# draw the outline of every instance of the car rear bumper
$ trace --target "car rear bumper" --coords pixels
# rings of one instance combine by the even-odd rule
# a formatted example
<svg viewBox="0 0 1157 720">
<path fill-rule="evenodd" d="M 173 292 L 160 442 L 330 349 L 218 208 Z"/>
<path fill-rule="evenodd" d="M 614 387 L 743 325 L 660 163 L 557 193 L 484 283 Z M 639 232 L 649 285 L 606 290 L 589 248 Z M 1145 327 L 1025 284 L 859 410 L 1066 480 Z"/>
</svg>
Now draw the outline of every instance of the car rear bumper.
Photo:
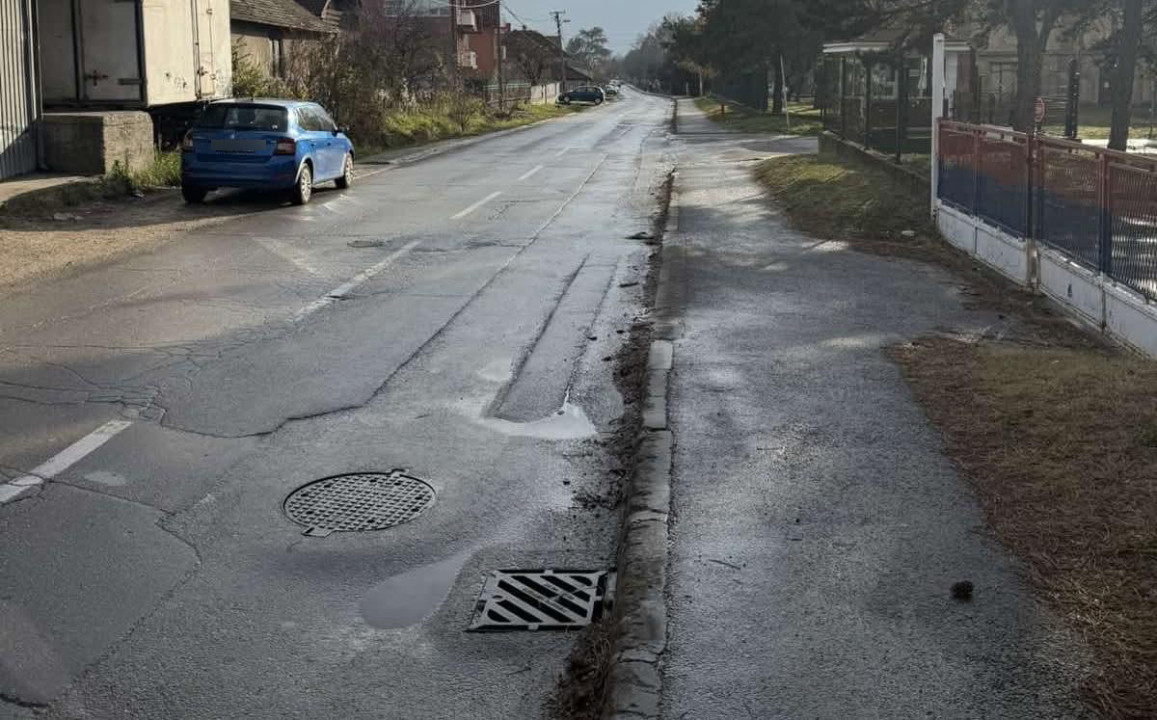
<svg viewBox="0 0 1157 720">
<path fill-rule="evenodd" d="M 293 156 L 275 157 L 261 163 L 242 162 L 238 163 L 201 161 L 187 155 L 182 157 L 181 181 L 185 186 L 285 189 L 292 187 L 297 179 L 298 162 Z"/>
</svg>

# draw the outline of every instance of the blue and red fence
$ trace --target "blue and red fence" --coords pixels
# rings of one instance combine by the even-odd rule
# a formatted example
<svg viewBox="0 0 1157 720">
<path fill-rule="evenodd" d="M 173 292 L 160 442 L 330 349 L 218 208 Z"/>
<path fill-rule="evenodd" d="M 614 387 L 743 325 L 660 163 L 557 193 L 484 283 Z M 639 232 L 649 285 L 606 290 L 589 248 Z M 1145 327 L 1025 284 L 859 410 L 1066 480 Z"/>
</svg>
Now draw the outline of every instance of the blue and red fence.
<svg viewBox="0 0 1157 720">
<path fill-rule="evenodd" d="M 978 217 L 1016 237 L 1032 237 L 1086 267 L 1102 273 L 1152 299 L 1157 299 L 1157 157 L 1118 152 L 1051 137 L 1031 136 L 1002 128 L 941 120 L 940 125 L 938 194 L 943 203 Z"/>
</svg>

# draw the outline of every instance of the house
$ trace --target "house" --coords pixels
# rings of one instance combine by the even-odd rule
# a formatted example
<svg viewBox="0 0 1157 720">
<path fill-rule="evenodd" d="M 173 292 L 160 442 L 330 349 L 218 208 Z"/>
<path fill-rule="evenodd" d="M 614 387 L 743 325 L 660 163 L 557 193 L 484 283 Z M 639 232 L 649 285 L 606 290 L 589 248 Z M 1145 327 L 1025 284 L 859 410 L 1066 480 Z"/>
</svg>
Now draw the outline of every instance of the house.
<svg viewBox="0 0 1157 720">
<path fill-rule="evenodd" d="M 306 43 L 323 39 L 337 32 L 332 25 L 324 21 L 293 0 L 230 0 L 231 16 L 231 37 L 241 56 L 271 77 L 286 77 L 294 62 L 301 58 Z"/>
<path fill-rule="evenodd" d="M 557 93 L 562 92 L 561 61 L 562 55 L 556 38 L 525 28 L 509 31 L 504 37 L 507 61 L 506 65 L 508 81 L 520 82 L 528 82 L 532 85 L 556 86 Z M 568 59 L 566 63 L 566 83 L 568 88 L 594 83 L 594 79 L 584 70 L 576 66 Z"/>
</svg>

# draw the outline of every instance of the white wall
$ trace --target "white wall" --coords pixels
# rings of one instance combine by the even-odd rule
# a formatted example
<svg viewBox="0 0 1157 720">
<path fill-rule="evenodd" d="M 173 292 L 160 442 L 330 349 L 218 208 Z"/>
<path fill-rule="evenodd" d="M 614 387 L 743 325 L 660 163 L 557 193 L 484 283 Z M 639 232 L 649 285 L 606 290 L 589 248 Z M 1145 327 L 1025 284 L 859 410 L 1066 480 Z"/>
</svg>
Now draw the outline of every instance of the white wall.
<svg viewBox="0 0 1157 720">
<path fill-rule="evenodd" d="M 987 264 L 1018 284 L 1038 291 L 1052 299 L 1073 316 L 1118 341 L 1153 357 L 1157 357 L 1157 306 L 1143 296 L 1101 274 L 1077 264 L 1058 251 L 1040 245 L 1035 251 L 1039 275 L 1034 278 L 1032 271 L 1033 249 L 1027 241 L 1012 236 L 968 214 L 937 201 L 936 222 L 942 234 L 952 245 Z"/>
</svg>

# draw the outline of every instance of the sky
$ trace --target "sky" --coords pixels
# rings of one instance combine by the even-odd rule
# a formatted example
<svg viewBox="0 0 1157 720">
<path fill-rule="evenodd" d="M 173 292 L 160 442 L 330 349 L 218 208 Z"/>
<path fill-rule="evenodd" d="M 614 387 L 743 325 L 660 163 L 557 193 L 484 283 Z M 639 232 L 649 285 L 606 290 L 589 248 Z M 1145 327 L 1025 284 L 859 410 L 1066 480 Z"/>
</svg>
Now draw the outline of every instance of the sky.
<svg viewBox="0 0 1157 720">
<path fill-rule="evenodd" d="M 599 25 L 606 30 L 612 50 L 620 54 L 627 52 L 637 37 L 646 32 L 650 25 L 671 11 L 689 15 L 698 6 L 698 0 L 502 0 L 503 8 L 512 11 L 504 14 L 515 27 L 522 25 L 517 18 L 522 18 L 530 28 L 553 35 L 556 31 L 554 22 L 549 13 L 554 10 L 565 10 L 570 23 L 563 26 L 564 40 L 568 39 L 580 29 Z"/>
</svg>

